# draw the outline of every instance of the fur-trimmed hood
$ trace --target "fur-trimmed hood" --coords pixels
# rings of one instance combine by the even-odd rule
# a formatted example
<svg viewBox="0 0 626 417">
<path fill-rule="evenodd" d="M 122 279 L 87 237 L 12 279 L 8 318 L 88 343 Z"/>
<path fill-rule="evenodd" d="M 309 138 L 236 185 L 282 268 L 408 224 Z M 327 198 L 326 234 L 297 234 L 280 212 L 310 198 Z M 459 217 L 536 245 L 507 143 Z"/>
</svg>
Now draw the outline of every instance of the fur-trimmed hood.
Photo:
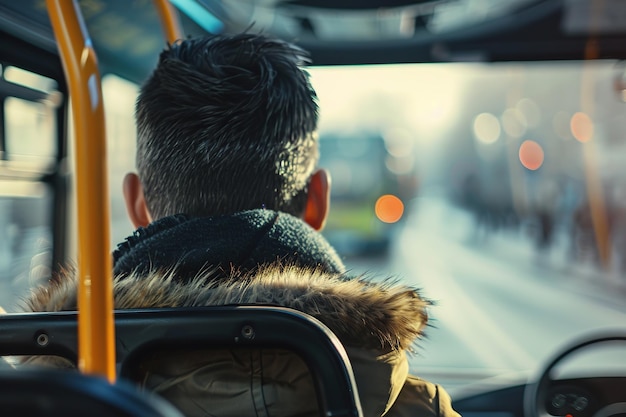
<svg viewBox="0 0 626 417">
<path fill-rule="evenodd" d="M 233 274 L 227 279 L 213 279 L 211 271 L 198 274 L 194 279 L 183 281 L 177 279 L 175 271 L 154 271 L 142 276 L 134 274 L 116 277 L 113 284 L 116 309 L 209 306 L 240 304 L 267 304 L 293 308 L 317 318 L 330 328 L 345 345 L 385 350 L 395 349 L 410 350 L 416 340 L 421 336 L 427 322 L 427 309 L 432 303 L 420 296 L 416 289 L 403 285 L 392 279 L 375 280 L 362 276 L 349 278 L 342 274 L 334 274 L 296 266 L 275 265 L 262 268 L 252 273 Z M 24 304 L 24 310 L 29 312 L 75 310 L 77 305 L 77 278 L 74 270 L 70 269 L 63 272 L 48 285 L 35 289 Z"/>
</svg>

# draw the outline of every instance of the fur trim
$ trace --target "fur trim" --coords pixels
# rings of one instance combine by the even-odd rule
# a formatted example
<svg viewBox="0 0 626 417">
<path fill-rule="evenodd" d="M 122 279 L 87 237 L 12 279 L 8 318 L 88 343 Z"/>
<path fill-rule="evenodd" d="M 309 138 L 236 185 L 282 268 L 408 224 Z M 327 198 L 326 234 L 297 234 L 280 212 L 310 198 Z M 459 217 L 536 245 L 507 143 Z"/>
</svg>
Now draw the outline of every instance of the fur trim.
<svg viewBox="0 0 626 417">
<path fill-rule="evenodd" d="M 115 305 L 117 309 L 208 306 L 240 304 L 264 304 L 284 306 L 304 312 L 322 321 L 347 345 L 377 349 L 411 349 L 412 345 L 422 334 L 427 322 L 427 309 L 432 303 L 419 295 L 416 289 L 402 285 L 391 279 L 376 282 L 364 276 L 354 278 L 291 266 L 274 265 L 262 269 L 252 274 L 233 276 L 226 280 L 216 280 L 210 271 L 201 274 L 189 282 L 180 282 L 173 271 L 155 271 L 144 277 L 134 275 L 116 278 L 114 282 Z M 48 285 L 35 289 L 26 301 L 24 310 L 33 312 L 75 310 L 77 303 L 77 279 L 73 270 L 68 270 Z"/>
</svg>

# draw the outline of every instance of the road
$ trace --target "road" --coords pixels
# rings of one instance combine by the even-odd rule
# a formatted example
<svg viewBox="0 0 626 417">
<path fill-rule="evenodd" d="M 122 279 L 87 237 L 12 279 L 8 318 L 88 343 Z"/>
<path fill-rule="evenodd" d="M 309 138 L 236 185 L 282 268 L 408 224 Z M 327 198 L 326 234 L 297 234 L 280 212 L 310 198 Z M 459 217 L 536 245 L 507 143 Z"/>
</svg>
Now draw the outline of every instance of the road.
<svg viewBox="0 0 626 417">
<path fill-rule="evenodd" d="M 437 303 L 430 311 L 432 327 L 427 329 L 427 337 L 418 344 L 417 354 L 411 358 L 411 370 L 450 389 L 492 375 L 516 374 L 520 370 L 532 376 L 547 360 L 568 343 L 590 333 L 615 328 L 626 329 L 626 293 L 612 281 L 617 279 L 596 274 L 592 269 L 569 265 L 560 258 L 557 249 L 550 253 L 537 253 L 527 239 L 505 233 L 495 234 L 484 240 L 478 241 L 470 237 L 469 216 L 438 201 L 430 201 L 419 209 L 419 214 L 410 219 L 396 238 L 390 258 L 376 263 L 349 262 L 348 267 L 357 271 L 385 271 L 401 277 L 408 284 L 422 289 L 421 293 Z"/>
</svg>

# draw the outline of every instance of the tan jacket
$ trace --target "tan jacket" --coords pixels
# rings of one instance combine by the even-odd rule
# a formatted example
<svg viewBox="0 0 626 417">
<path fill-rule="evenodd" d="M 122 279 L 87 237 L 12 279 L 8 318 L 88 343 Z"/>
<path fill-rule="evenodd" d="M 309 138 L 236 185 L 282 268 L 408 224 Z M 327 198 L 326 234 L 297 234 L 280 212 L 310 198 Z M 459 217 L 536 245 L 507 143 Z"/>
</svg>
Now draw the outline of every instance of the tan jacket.
<svg viewBox="0 0 626 417">
<path fill-rule="evenodd" d="M 422 334 L 427 318 L 428 301 L 421 298 L 415 289 L 388 280 L 377 282 L 361 277 L 354 278 L 294 267 L 272 266 L 252 274 L 232 277 L 228 280 L 212 281 L 210 271 L 187 283 L 177 281 L 173 272 L 155 272 L 143 277 L 131 276 L 114 280 L 115 305 L 117 309 L 204 306 L 239 304 L 270 304 L 293 308 L 314 316 L 328 326 L 344 344 L 353 368 L 364 416 L 413 417 L 439 416 L 459 417 L 452 408 L 448 394 L 439 386 L 409 375 L 407 353 Z M 190 351 L 181 347 L 180 355 L 170 351 L 161 355 L 157 354 L 145 360 L 143 382 L 146 387 L 157 392 L 180 408 L 188 416 L 273 416 L 318 416 L 314 386 L 308 369 L 302 360 L 291 352 L 275 349 L 196 350 Z M 76 280 L 71 270 L 53 284 L 37 289 L 26 302 L 25 311 L 51 311 L 72 310 L 76 308 Z"/>
</svg>

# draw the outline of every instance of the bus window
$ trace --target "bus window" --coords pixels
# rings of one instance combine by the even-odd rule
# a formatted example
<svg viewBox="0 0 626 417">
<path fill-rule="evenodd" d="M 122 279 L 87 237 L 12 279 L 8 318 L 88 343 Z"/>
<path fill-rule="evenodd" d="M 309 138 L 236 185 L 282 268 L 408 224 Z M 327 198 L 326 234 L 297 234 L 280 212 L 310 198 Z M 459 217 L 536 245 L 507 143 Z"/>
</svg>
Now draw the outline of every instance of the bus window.
<svg viewBox="0 0 626 417">
<path fill-rule="evenodd" d="M 7 66 L 2 73 L 0 96 L 2 100 L 3 140 L 0 145 L 0 227 L 0 305 L 9 312 L 14 309 L 18 300 L 29 288 L 50 276 L 52 264 L 53 238 L 53 191 L 48 179 L 54 171 L 55 156 L 58 152 L 56 137 L 57 122 L 55 111 L 62 97 L 56 89 L 56 81 L 13 66 Z"/>
<path fill-rule="evenodd" d="M 57 153 L 55 137 L 56 122 L 54 111 L 59 102 L 59 94 L 55 89 L 57 84 L 52 80 L 10 65 L 4 72 L 4 78 L 12 88 L 11 96 L 4 98 L 5 132 L 5 159 L 14 160 L 28 160 L 32 162 L 42 158 L 51 158 Z"/>
</svg>

